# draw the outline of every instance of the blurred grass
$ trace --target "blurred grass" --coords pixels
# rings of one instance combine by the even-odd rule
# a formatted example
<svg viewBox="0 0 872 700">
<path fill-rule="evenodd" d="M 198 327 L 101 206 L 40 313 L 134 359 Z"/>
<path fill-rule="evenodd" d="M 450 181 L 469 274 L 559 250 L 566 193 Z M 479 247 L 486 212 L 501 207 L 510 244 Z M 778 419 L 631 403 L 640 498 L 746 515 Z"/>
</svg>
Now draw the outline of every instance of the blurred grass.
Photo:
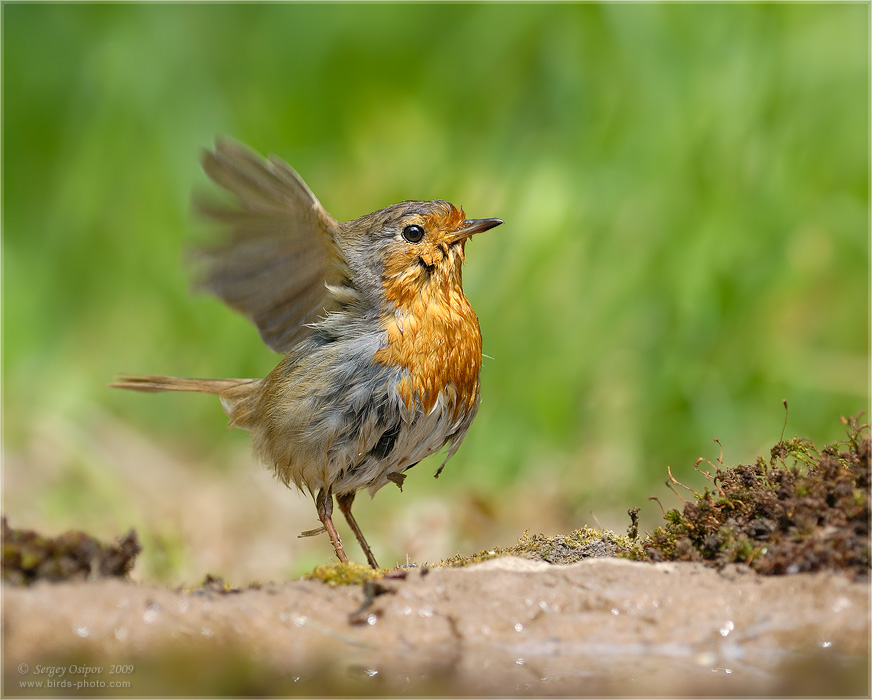
<svg viewBox="0 0 872 700">
<path fill-rule="evenodd" d="M 247 436 L 222 431 L 225 420 L 214 400 L 176 395 L 145 397 L 109 391 L 105 385 L 119 371 L 199 376 L 263 376 L 277 361 L 246 322 L 211 299 L 191 296 L 181 256 L 196 228 L 189 216 L 189 192 L 205 183 L 197 157 L 219 132 L 289 160 L 334 215 L 346 220 L 401 199 L 442 197 L 463 205 L 470 216 L 499 216 L 508 223 L 469 246 L 465 288 L 480 317 L 485 344 L 482 409 L 466 441 L 437 484 L 428 476 L 438 463 L 421 466 L 402 495 L 380 493 L 375 505 L 357 507 L 364 529 L 415 518 L 426 498 L 448 503 L 454 545 L 475 548 L 512 543 L 520 533 L 509 515 L 519 511 L 530 530 L 580 527 L 592 512 L 621 530 L 624 510 L 658 492 L 667 463 L 685 482 L 698 455 L 716 456 L 715 435 L 732 463 L 751 460 L 778 439 L 784 397 L 791 404 L 788 431 L 825 443 L 842 436 L 838 416 L 864 410 L 869 402 L 869 9 L 867 4 L 288 4 L 3 4 L 3 348 L 4 510 L 60 528 L 80 525 L 119 533 L 133 520 L 158 539 L 179 540 L 177 521 L 187 496 L 167 471 L 166 497 L 180 502 L 154 523 L 99 438 L 115 424 L 152 439 L 209 482 L 252 467 L 238 464 Z M 289 509 L 307 510 L 306 501 L 280 494 Z M 183 556 L 174 544 L 163 552 L 171 563 Z"/>
</svg>

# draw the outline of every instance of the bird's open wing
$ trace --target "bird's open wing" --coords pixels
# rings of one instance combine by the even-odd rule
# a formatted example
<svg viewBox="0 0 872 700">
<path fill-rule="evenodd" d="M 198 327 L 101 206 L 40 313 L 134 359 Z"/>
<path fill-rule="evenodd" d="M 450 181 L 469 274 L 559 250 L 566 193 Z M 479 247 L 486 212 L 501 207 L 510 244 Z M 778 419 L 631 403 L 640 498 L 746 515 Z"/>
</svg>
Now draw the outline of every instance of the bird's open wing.
<svg viewBox="0 0 872 700">
<path fill-rule="evenodd" d="M 324 283 L 337 284 L 342 280 L 344 263 L 335 242 L 338 223 L 324 209 L 309 188 L 291 167 L 275 156 L 264 159 L 238 142 L 218 137 L 213 151 L 205 151 L 202 166 L 210 179 L 235 196 L 236 206 L 197 201 L 199 212 L 226 225 L 226 237 L 216 245 L 199 249 L 197 257 L 202 264 L 197 285 L 210 291 L 250 319 L 257 327 L 264 342 L 276 352 L 285 352 L 312 331 L 306 326 L 328 309 L 331 302 Z"/>
</svg>

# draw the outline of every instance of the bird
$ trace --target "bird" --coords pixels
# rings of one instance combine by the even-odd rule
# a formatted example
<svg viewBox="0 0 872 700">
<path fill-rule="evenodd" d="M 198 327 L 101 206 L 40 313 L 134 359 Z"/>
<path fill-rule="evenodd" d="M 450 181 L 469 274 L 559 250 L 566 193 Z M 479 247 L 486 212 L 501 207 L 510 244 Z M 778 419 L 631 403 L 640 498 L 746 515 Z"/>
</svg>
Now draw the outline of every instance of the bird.
<svg viewBox="0 0 872 700">
<path fill-rule="evenodd" d="M 349 561 L 333 519 L 334 499 L 373 570 L 380 567 L 351 510 L 357 491 L 367 488 L 372 496 L 390 482 L 402 489 L 407 470 L 445 447 L 445 456 L 436 478 L 460 446 L 479 408 L 482 340 L 478 319 L 462 288 L 462 271 L 468 239 L 503 223 L 499 218 L 467 219 L 463 208 L 442 200 L 400 202 L 342 223 L 329 214 L 300 176 L 277 155 L 263 157 L 236 140 L 219 135 L 200 161 L 207 176 L 231 198 L 197 198 L 195 207 L 222 232 L 214 241 L 195 250 L 196 287 L 210 292 L 253 322 L 267 346 L 284 357 L 264 379 L 203 379 L 137 374 L 118 376 L 111 387 L 147 392 L 181 391 L 217 394 L 231 425 L 250 432 L 253 451 L 285 485 L 311 494 L 321 526 L 299 536 L 327 533 L 338 561 Z"/>
</svg>

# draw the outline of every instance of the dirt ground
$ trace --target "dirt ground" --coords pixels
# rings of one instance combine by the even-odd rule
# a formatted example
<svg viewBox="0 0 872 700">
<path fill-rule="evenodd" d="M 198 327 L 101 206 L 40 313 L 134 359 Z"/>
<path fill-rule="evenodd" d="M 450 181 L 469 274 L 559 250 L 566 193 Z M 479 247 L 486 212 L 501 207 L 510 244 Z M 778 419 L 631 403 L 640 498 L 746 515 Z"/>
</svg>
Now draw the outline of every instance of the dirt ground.
<svg viewBox="0 0 872 700">
<path fill-rule="evenodd" d="M 605 557 L 562 566 L 506 556 L 461 569 L 401 569 L 384 579 L 353 586 L 331 586 L 316 580 L 299 580 L 232 591 L 218 582 L 183 591 L 113 579 L 3 587 L 3 691 L 5 696 L 199 696 L 294 695 L 309 696 L 472 695 L 756 695 L 869 696 L 869 585 L 832 572 L 763 577 L 738 564 L 719 571 L 692 563 L 645 563 Z"/>
<path fill-rule="evenodd" d="M 373 570 L 355 565 L 306 567 L 317 579 L 284 574 L 288 526 L 262 540 L 273 518 L 267 494 L 249 514 L 248 529 L 223 521 L 219 510 L 189 507 L 192 550 L 207 559 L 168 557 L 166 568 L 189 582 L 190 571 L 234 571 L 233 582 L 257 580 L 266 571 L 277 583 L 232 586 L 210 577 L 200 586 L 181 585 L 152 577 L 159 569 L 137 566 L 138 555 L 163 551 L 153 537 L 141 542 L 133 531 L 109 545 L 79 530 L 53 537 L 14 527 L 33 520 L 23 511 L 3 523 L 3 692 L 6 697 L 325 696 L 870 696 L 869 479 L 872 456 L 868 426 L 846 420 L 848 440 L 819 450 L 805 438 L 779 441 L 768 459 L 732 469 L 719 460 L 704 467 L 709 486 L 698 492 L 669 477 L 683 508 L 664 511 L 664 525 L 638 540 L 634 508 L 628 537 L 584 528 L 559 536 L 524 535 L 516 545 L 443 560 L 443 566 L 415 565 L 362 581 Z M 147 460 L 135 449 L 128 473 L 153 478 L 140 489 L 150 507 L 161 505 L 172 461 Z M 201 491 L 185 481 L 175 492 L 196 495 Z M 203 503 L 227 503 L 206 489 Z M 444 530 L 419 517 L 427 532 Z M 19 497 L 11 505 L 18 509 L 31 501 Z"/>
</svg>

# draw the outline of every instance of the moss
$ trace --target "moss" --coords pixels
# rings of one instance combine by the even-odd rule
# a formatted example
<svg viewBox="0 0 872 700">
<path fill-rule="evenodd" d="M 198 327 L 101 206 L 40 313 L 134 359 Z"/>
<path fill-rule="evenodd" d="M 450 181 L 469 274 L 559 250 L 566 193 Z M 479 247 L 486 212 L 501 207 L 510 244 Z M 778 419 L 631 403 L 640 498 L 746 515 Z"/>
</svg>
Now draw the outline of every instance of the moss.
<svg viewBox="0 0 872 700">
<path fill-rule="evenodd" d="M 641 553 L 641 546 L 626 536 L 607 531 L 585 527 L 568 533 L 549 536 L 542 534 L 530 535 L 526 533 L 520 538 L 517 545 L 506 548 L 497 547 L 466 556 L 457 555 L 441 561 L 436 567 L 461 567 L 500 557 L 513 556 L 556 564 L 571 564 L 588 558 L 601 557 L 626 556 L 631 552 Z"/>
<path fill-rule="evenodd" d="M 89 579 L 107 577 L 125 577 L 130 572 L 141 549 L 136 533 L 132 530 L 114 544 L 107 545 L 82 532 L 70 531 L 53 538 L 44 537 L 35 532 L 10 528 L 4 516 L 2 520 L 3 553 L 2 558 L 2 575 L 5 582 L 20 585 L 29 585 L 39 580 L 57 581 Z"/>
<path fill-rule="evenodd" d="M 732 562 L 745 563 L 762 574 L 780 574 L 827 569 L 844 570 L 858 577 L 868 576 L 870 567 L 869 521 L 870 443 L 869 426 L 859 424 L 859 418 L 842 420 L 848 427 L 846 440 L 817 449 L 812 441 L 802 438 L 779 441 L 771 450 L 768 460 L 760 456 L 753 465 L 724 466 L 720 459 L 713 473 L 703 472 L 712 487 L 699 492 L 693 491 L 670 476 L 667 485 L 677 494 L 676 485 L 693 493 L 693 499 L 685 501 L 683 509 L 664 512 L 665 525 L 654 530 L 635 558 L 655 561 L 666 560 L 697 561 L 719 567 Z"/>
<path fill-rule="evenodd" d="M 304 578 L 318 580 L 330 586 L 349 585 L 359 585 L 368 580 L 382 578 L 388 570 L 375 570 L 366 565 L 349 562 L 347 563 L 338 563 L 314 567 L 313 571 L 305 575 Z"/>
<path fill-rule="evenodd" d="M 457 567 L 461 567 L 479 563 L 489 560 L 511 555 L 511 551 L 498 546 L 491 549 L 483 550 L 473 554 L 467 555 L 456 554 L 437 563 L 433 564 L 428 563 L 423 566 L 427 567 L 440 568 Z"/>
</svg>

